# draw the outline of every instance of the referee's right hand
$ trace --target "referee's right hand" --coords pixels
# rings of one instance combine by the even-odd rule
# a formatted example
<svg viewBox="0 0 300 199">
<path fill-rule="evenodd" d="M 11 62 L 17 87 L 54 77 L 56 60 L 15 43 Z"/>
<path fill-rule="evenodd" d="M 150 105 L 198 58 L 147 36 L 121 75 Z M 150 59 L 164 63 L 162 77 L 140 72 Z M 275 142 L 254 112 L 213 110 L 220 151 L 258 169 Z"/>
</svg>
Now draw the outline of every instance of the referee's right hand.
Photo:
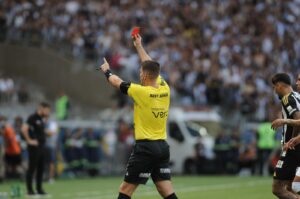
<svg viewBox="0 0 300 199">
<path fill-rule="evenodd" d="M 32 140 L 28 140 L 27 144 L 31 146 L 38 146 L 38 141 L 34 139 L 30 139 Z"/>
</svg>

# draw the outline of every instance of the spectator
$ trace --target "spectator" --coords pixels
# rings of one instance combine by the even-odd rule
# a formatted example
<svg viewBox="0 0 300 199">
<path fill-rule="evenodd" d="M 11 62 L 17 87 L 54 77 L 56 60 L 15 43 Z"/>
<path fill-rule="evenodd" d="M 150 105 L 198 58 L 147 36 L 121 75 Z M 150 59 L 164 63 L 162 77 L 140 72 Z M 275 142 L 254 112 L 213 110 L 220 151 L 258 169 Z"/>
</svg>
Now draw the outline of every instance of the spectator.
<svg viewBox="0 0 300 199">
<path fill-rule="evenodd" d="M 129 157 L 132 150 L 132 145 L 133 147 L 134 141 L 133 132 L 129 125 L 123 120 L 121 118 L 118 123 L 118 127 L 117 131 L 119 139 L 118 138 L 120 145 L 122 153 L 123 151 L 124 164 L 126 164 L 126 161 Z"/>
<path fill-rule="evenodd" d="M 0 182 L 3 182 L 5 175 L 5 171 L 4 154 L 4 141 L 3 137 L 4 129 L 4 122 L 2 121 L 0 123 Z M 0 120 L 2 120 L 1 116 L 0 117 L 1 119 Z"/>
<path fill-rule="evenodd" d="M 73 153 L 73 157 L 71 163 L 75 175 L 82 175 L 83 170 L 86 163 L 86 155 L 83 147 L 85 140 L 84 136 L 83 135 L 83 130 L 82 128 L 78 128 L 76 129 L 75 129 L 72 135 L 73 146 L 72 151 L 73 149 L 72 155 Z"/>
<path fill-rule="evenodd" d="M 256 134 L 256 130 L 254 129 L 243 129 L 243 131 L 241 133 L 241 144 L 244 145 L 249 145 L 253 144 L 256 145 L 257 138 Z"/>
<path fill-rule="evenodd" d="M 48 180 L 50 184 L 54 183 L 55 175 L 55 171 L 56 157 L 58 141 L 58 125 L 55 121 L 48 118 L 46 130 L 47 137 L 46 140 L 46 149 L 47 153 L 46 164 L 46 168 L 48 168 Z"/>
<path fill-rule="evenodd" d="M 18 142 L 21 148 L 22 167 L 25 170 L 27 168 L 28 156 L 27 145 L 25 140 L 21 132 L 22 132 L 23 121 L 22 117 L 18 116 L 14 118 L 14 123 L 13 127 L 16 133 L 17 142 Z"/>
<path fill-rule="evenodd" d="M 101 142 L 100 135 L 93 130 L 92 128 L 88 128 L 85 137 L 85 144 L 84 142 L 85 147 L 87 163 L 86 166 L 88 173 L 90 176 L 94 176 L 97 175 L 100 167 L 100 146 Z"/>
<path fill-rule="evenodd" d="M 65 170 L 70 177 L 73 177 L 75 172 L 75 170 L 73 167 L 72 162 L 74 158 L 74 149 L 73 151 L 74 145 L 74 140 L 72 137 L 72 133 L 71 129 L 65 128 L 67 129 L 64 129 L 63 137 L 62 141 L 63 147 L 63 153 L 64 159 L 66 166 Z"/>
<path fill-rule="evenodd" d="M 5 95 L 6 89 L 6 85 L 4 77 L 0 76 L 0 102 L 6 101 L 5 100 L 6 96 Z"/>
<path fill-rule="evenodd" d="M 57 100 L 56 101 L 56 119 L 59 120 L 64 120 L 68 118 L 68 114 L 70 106 L 70 104 L 68 96 L 62 91 L 61 91 Z"/>
<path fill-rule="evenodd" d="M 21 175 L 20 171 L 18 171 L 18 170 L 21 165 L 22 160 L 21 157 L 21 149 L 19 143 L 18 143 L 16 134 L 14 129 L 7 123 L 6 118 L 2 118 L 2 121 L 0 121 L 1 122 L 4 122 L 3 129 L 3 134 L 5 146 L 5 157 L 6 169 L 6 173 L 8 178 L 19 178 Z"/>
<path fill-rule="evenodd" d="M 268 165 L 267 164 L 269 159 L 272 152 L 276 146 L 275 136 L 275 132 L 271 127 L 271 123 L 269 122 L 263 122 L 258 126 L 257 137 L 258 135 L 257 142 L 257 162 L 259 170 L 259 175 L 265 175 L 268 173 L 267 170 Z"/>
<path fill-rule="evenodd" d="M 239 158 L 239 174 L 243 176 L 244 175 L 254 175 L 255 171 L 256 155 L 256 149 L 255 145 L 251 144 L 246 146 L 245 146 L 241 148 L 241 152 Z"/>
<path fill-rule="evenodd" d="M 115 131 L 116 130 L 110 129 L 104 134 L 103 139 L 103 146 L 104 144 L 103 150 L 105 154 L 105 160 L 108 165 L 101 171 L 103 171 L 107 173 L 112 173 L 116 171 L 116 167 L 112 166 L 115 165 L 121 162 L 121 163 L 123 167 L 124 161 L 124 157 L 122 153 L 118 153 L 118 151 L 124 152 L 122 150 L 118 150 L 120 146 L 118 143 L 118 138 Z M 117 159 L 118 161 L 118 162 L 116 161 Z"/>
<path fill-rule="evenodd" d="M 216 159 L 217 171 L 221 173 L 227 173 L 228 171 L 228 165 L 230 156 L 230 152 L 231 146 L 230 147 L 231 141 L 229 136 L 224 133 L 226 132 L 221 131 L 216 137 L 215 142 L 215 146 L 214 150 L 216 155 Z"/>
<path fill-rule="evenodd" d="M 0 91 L 1 101 L 4 102 L 11 102 L 12 100 L 12 99 L 14 92 L 14 82 L 11 78 L 7 77 L 4 77 L 0 78 Z"/>
<path fill-rule="evenodd" d="M 230 144 L 229 161 L 229 172 L 234 174 L 238 172 L 239 152 L 239 150 L 241 146 L 240 141 L 240 131 L 239 133 L 238 129 L 235 129 L 230 136 Z"/>
<path fill-rule="evenodd" d="M 19 103 L 22 104 L 26 104 L 29 100 L 30 97 L 28 89 L 26 85 L 25 84 L 21 84 L 17 92 L 18 100 Z"/>
<path fill-rule="evenodd" d="M 201 139 L 200 137 L 195 145 L 195 160 L 197 168 L 197 173 L 200 174 L 204 174 L 208 172 L 207 166 L 209 161 L 205 155 L 205 148 L 201 141 Z M 188 173 L 192 173 L 192 171 L 188 171 Z M 189 168 L 184 168 L 187 169 Z"/>
</svg>

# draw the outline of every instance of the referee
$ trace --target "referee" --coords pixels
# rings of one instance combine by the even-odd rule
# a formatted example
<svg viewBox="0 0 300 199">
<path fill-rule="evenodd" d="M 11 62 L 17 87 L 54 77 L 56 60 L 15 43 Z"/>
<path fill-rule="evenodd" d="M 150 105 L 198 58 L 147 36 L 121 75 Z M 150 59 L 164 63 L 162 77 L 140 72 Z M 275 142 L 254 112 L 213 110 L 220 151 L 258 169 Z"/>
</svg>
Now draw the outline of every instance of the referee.
<svg viewBox="0 0 300 199">
<path fill-rule="evenodd" d="M 35 194 L 42 195 L 47 195 L 45 191 L 43 190 L 42 185 L 43 176 L 44 168 L 45 146 L 46 137 L 45 128 L 45 119 L 49 116 L 50 112 L 50 107 L 49 103 L 41 102 L 36 112 L 29 116 L 26 123 L 22 128 L 22 133 L 27 143 L 27 147 L 29 156 L 29 162 L 28 169 L 26 175 L 26 182 L 27 194 L 30 196 L 34 196 Z M 36 193 L 34 190 L 32 184 L 34 173 L 36 176 Z"/>
<path fill-rule="evenodd" d="M 160 64 L 152 60 L 145 51 L 142 45 L 140 35 L 136 35 L 134 38 L 134 44 L 141 59 L 140 79 L 141 83 L 140 85 L 124 81 L 110 71 L 110 67 L 105 58 L 104 59 L 104 64 L 100 66 L 101 69 L 107 78 L 108 82 L 115 87 L 121 90 L 121 92 L 130 96 L 134 101 L 134 117 L 135 137 L 136 143 L 128 162 L 124 181 L 120 186 L 118 199 L 130 199 L 139 184 L 145 184 L 150 176 L 155 184 L 158 191 L 161 196 L 166 199 L 177 199 L 172 186 L 169 164 L 170 155 L 169 146 L 166 141 L 166 128 L 170 99 L 170 89 L 167 83 L 160 76 Z"/>
</svg>

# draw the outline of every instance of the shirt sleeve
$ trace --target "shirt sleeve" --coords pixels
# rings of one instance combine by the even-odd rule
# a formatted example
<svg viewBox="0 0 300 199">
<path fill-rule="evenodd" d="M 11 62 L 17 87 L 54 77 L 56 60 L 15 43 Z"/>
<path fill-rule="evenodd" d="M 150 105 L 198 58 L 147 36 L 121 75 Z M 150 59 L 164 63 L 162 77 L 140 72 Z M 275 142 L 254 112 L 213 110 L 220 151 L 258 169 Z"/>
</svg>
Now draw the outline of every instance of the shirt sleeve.
<svg viewBox="0 0 300 199">
<path fill-rule="evenodd" d="M 286 98 L 283 98 L 283 102 L 285 109 L 286 109 L 289 116 L 292 117 L 294 113 L 299 111 L 299 109 L 297 105 L 296 98 L 295 100 L 294 96 L 290 95 Z"/>
<path fill-rule="evenodd" d="M 122 82 L 120 85 L 120 90 L 122 93 L 127 95 L 128 94 L 128 90 L 131 84 L 131 82 Z"/>
<path fill-rule="evenodd" d="M 32 116 L 31 116 L 27 119 L 26 124 L 30 127 L 34 125 L 34 120 Z"/>
<path fill-rule="evenodd" d="M 137 101 L 137 100 L 142 94 L 143 90 L 143 86 L 142 86 L 138 84 L 131 83 L 128 89 L 128 95 L 136 101 Z"/>
</svg>

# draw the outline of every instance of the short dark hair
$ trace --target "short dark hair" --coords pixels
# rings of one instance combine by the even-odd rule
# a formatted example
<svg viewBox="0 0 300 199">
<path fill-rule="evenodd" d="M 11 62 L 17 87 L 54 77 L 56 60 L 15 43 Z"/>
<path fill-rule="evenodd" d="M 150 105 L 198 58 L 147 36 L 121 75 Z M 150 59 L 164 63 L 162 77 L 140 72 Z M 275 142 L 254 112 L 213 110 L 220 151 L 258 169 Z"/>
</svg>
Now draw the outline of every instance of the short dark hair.
<svg viewBox="0 0 300 199">
<path fill-rule="evenodd" d="M 41 102 L 39 105 L 40 107 L 45 108 L 50 108 L 50 104 L 47 102 Z"/>
<path fill-rule="evenodd" d="M 290 76 L 286 73 L 278 73 L 274 75 L 271 80 L 273 85 L 274 85 L 279 82 L 286 83 L 284 84 L 291 85 L 291 80 Z"/>
<path fill-rule="evenodd" d="M 151 79 L 155 79 L 159 76 L 160 70 L 160 64 L 158 62 L 150 60 L 145 60 L 147 61 L 143 61 L 141 65 L 143 71 L 147 72 L 149 75 Z"/>
</svg>

